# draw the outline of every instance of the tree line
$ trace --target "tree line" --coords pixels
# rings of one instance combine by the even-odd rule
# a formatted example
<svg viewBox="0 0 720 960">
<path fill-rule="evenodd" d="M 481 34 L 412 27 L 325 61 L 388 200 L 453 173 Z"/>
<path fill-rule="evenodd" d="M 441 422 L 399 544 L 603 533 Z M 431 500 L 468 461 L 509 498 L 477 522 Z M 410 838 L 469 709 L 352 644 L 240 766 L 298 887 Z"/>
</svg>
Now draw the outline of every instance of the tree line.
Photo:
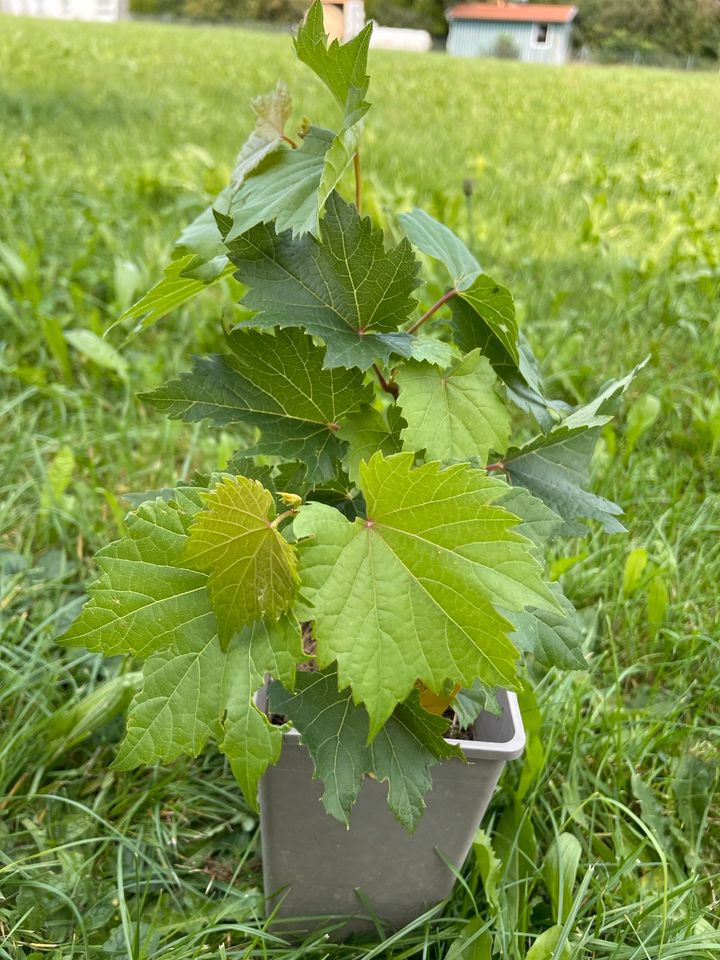
<svg viewBox="0 0 720 960">
<path fill-rule="evenodd" d="M 624 54 L 653 52 L 718 60 L 720 56 L 720 0 L 575 0 L 579 12 L 574 31 L 574 41 L 577 47 L 586 46 L 599 52 L 620 57 Z M 297 22 L 308 5 L 308 0 L 131 0 L 132 13 L 159 16 L 169 16 L 217 22 L 260 20 L 291 23 Z M 443 0 L 366 0 L 366 14 L 384 25 L 424 29 L 441 39 L 447 32 L 446 9 L 455 4 Z"/>
</svg>

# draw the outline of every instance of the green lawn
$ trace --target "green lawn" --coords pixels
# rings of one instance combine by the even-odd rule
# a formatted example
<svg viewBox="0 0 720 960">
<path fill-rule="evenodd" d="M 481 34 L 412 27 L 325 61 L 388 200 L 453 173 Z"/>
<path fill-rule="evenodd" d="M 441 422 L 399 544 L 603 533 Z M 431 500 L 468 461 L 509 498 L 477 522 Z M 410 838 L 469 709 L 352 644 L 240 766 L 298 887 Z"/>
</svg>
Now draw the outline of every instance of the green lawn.
<svg viewBox="0 0 720 960">
<path fill-rule="evenodd" d="M 583 67 L 558 70 L 501 62 L 373 53 L 370 111 L 362 156 L 366 209 L 390 231 L 397 230 L 388 209 L 419 204 L 448 221 L 466 238 L 488 272 L 513 290 L 523 328 L 541 357 L 553 392 L 574 403 L 650 354 L 616 428 L 607 430 L 595 461 L 596 486 L 627 509 L 628 536 L 594 534 L 551 562 L 586 623 L 588 672 L 540 679 L 536 689 L 542 720 L 526 695 L 529 750 L 507 773 L 484 825 L 501 862 L 495 884 L 482 882 L 483 857 L 472 860 L 450 903 L 389 942 L 335 946 L 319 934 L 302 946 L 287 944 L 261 920 L 257 827 L 222 759 L 215 755 L 124 775 L 108 769 L 121 733 L 130 664 L 58 648 L 53 639 L 78 611 L 97 548 L 122 530 L 123 491 L 150 488 L 226 463 L 233 439 L 200 426 L 178 428 L 133 396 L 187 365 L 187 354 L 211 349 L 233 312 L 232 289 L 214 290 L 122 351 L 123 362 L 87 349 L 70 330 L 103 331 L 161 272 L 177 230 L 221 189 L 252 120 L 247 100 L 284 77 L 295 96 L 295 119 L 332 124 L 331 100 L 293 60 L 288 36 L 219 28 L 64 24 L 0 17 L 0 424 L 0 532 L 0 958 L 32 958 L 370 957 L 487 960 L 483 925 L 496 934 L 494 957 L 522 960 L 537 937 L 560 917 L 562 941 L 544 952 L 541 940 L 530 959 L 690 960 L 719 957 L 720 806 L 718 797 L 720 670 L 718 586 L 720 579 L 720 185 L 717 150 L 720 91 L 716 75 Z M 570 876 L 560 886 L 553 870 L 560 833 Z M 462 192 L 467 177 L 475 183 L 469 206 Z M 428 306 L 443 289 L 425 290 Z"/>
</svg>

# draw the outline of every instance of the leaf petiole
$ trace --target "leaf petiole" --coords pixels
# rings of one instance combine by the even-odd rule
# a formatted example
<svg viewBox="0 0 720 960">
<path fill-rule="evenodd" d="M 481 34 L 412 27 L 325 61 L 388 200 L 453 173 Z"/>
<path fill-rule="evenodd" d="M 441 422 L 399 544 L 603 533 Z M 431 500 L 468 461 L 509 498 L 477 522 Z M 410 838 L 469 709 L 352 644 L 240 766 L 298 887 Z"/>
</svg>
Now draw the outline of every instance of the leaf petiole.
<svg viewBox="0 0 720 960">
<path fill-rule="evenodd" d="M 449 290 L 434 304 L 408 329 L 408 333 L 413 334 L 443 306 L 447 302 L 460 292 L 454 287 Z"/>
</svg>

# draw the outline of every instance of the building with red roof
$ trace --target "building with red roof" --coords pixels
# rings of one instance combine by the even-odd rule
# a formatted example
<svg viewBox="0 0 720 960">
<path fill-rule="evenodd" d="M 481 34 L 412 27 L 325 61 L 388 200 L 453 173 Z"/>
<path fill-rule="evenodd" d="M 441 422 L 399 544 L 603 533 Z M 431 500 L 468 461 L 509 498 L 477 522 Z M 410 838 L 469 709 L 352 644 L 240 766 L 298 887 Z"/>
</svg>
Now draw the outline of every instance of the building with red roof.
<svg viewBox="0 0 720 960">
<path fill-rule="evenodd" d="M 499 56 L 516 58 L 523 61 L 558 65 L 566 62 L 570 56 L 572 23 L 578 11 L 575 6 L 541 3 L 462 3 L 448 10 L 449 31 L 447 49 L 449 53 L 459 56 Z"/>
</svg>

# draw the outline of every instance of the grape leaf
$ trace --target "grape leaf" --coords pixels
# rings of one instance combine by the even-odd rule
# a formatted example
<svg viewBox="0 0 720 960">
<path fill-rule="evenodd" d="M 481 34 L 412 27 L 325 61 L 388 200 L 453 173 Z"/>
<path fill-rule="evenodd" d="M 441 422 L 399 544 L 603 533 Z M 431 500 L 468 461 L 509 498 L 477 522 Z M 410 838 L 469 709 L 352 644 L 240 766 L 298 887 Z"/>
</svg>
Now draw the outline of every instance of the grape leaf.
<svg viewBox="0 0 720 960">
<path fill-rule="evenodd" d="M 318 663 L 322 668 L 337 660 L 341 687 L 351 686 L 355 702 L 364 702 L 370 716 L 370 735 L 375 736 L 398 702 L 405 701 L 417 678 L 437 694 L 447 679 L 468 686 L 477 675 L 487 684 L 514 687 L 517 652 L 507 636 L 511 626 L 494 605 L 514 610 L 530 606 L 553 610 L 558 603 L 540 578 L 540 566 L 531 551 L 531 543 L 511 529 L 519 519 L 492 503 L 508 489 L 503 483 L 463 464 L 444 469 L 436 462 L 412 469 L 414 454 L 399 454 L 386 458 L 379 453 L 360 467 L 360 487 L 367 505 L 367 519 L 348 523 L 338 512 L 320 504 L 305 504 L 293 524 L 297 538 L 310 538 L 300 550 L 300 575 L 303 586 L 300 618 L 314 621 Z"/>
<path fill-rule="evenodd" d="M 622 532 L 626 528 L 615 518 L 624 511 L 617 505 L 584 489 L 589 480 L 589 465 L 599 434 L 598 428 L 578 427 L 574 429 L 561 425 L 519 448 L 511 448 L 504 459 L 504 468 L 511 482 L 527 488 L 565 521 L 562 534 L 582 537 L 588 529 L 577 521 L 579 517 L 599 520 L 606 532 Z"/>
<path fill-rule="evenodd" d="M 582 651 L 583 634 L 574 606 L 564 595 L 558 584 L 552 584 L 551 588 L 558 600 L 564 614 L 549 610 L 540 610 L 530 607 L 522 611 L 503 611 L 505 617 L 515 625 L 515 631 L 511 636 L 512 641 L 520 650 L 531 653 L 540 665 L 548 668 L 554 666 L 564 670 L 586 670 L 587 666 Z"/>
<path fill-rule="evenodd" d="M 343 463 L 350 479 L 357 482 L 361 462 L 368 462 L 374 453 L 380 451 L 387 456 L 401 451 L 400 432 L 403 422 L 399 408 L 395 405 L 391 405 L 384 414 L 371 407 L 367 407 L 347 417 L 340 430 L 340 437 L 348 443 L 348 449 L 343 459 Z"/>
<path fill-rule="evenodd" d="M 279 82 L 275 91 L 256 98 L 251 102 L 257 116 L 255 128 L 239 153 L 233 174 L 233 185 L 225 188 L 209 206 L 185 228 L 176 242 L 173 260 L 164 270 L 164 278 L 126 311 L 112 326 L 134 320 L 138 322 L 126 339 L 126 343 L 173 310 L 186 303 L 205 289 L 232 273 L 222 236 L 216 222 L 215 211 L 228 212 L 235 192 L 247 176 L 271 153 L 281 145 L 284 125 L 289 116 L 291 104 L 289 94 L 283 83 Z"/>
<path fill-rule="evenodd" d="M 324 9 L 321 0 L 315 0 L 298 31 L 295 40 L 295 48 L 298 58 L 313 70 L 332 94 L 343 111 L 343 127 L 346 128 L 357 123 L 367 112 L 370 106 L 364 99 L 368 89 L 367 60 L 372 24 L 367 24 L 355 38 L 341 45 L 336 39 L 329 44 L 324 25 Z"/>
<path fill-rule="evenodd" d="M 457 353 L 451 344 L 431 337 L 417 336 L 412 338 L 411 349 L 411 358 L 420 361 L 425 361 L 439 366 L 446 367 L 452 363 L 457 357 Z"/>
<path fill-rule="evenodd" d="M 457 293 L 451 303 L 453 308 L 456 343 L 464 353 L 480 347 L 493 364 L 509 360 L 516 370 L 519 363 L 518 334 L 514 305 L 510 292 L 484 273 L 475 257 L 452 231 L 418 208 L 399 217 L 405 233 L 416 248 L 445 264 L 452 278 L 453 286 Z M 474 342 L 478 334 L 484 338 L 483 342 Z"/>
<path fill-rule="evenodd" d="M 177 646 L 155 654 L 143 665 L 144 682 L 129 710 L 126 735 L 112 766 L 122 770 L 162 760 L 171 761 L 182 754 L 196 757 L 212 736 L 218 739 L 220 748 L 228 757 L 232 770 L 248 802 L 257 810 L 257 784 L 266 767 L 278 760 L 282 742 L 282 728 L 271 724 L 253 702 L 253 695 L 263 685 L 266 672 L 271 672 L 291 688 L 294 683 L 295 663 L 303 657 L 299 624 L 290 618 L 284 618 L 277 623 L 256 622 L 234 637 L 226 651 L 222 651 L 212 624 Z"/>
<path fill-rule="evenodd" d="M 190 567 L 183 559 L 192 515 L 161 499 L 144 503 L 126 519 L 128 536 L 101 549 L 95 557 L 101 577 L 89 587 L 90 599 L 79 617 L 60 640 L 64 645 L 79 646 L 111 656 L 121 653 L 130 653 L 143 657 L 172 645 L 178 646 L 192 644 L 195 637 L 209 630 L 215 632 L 215 619 L 207 600 L 207 575 Z"/>
<path fill-rule="evenodd" d="M 401 215 L 399 219 L 406 235 L 417 249 L 444 263 L 452 277 L 453 287 L 458 293 L 450 301 L 453 319 L 453 335 L 456 344 L 465 354 L 477 348 L 486 356 L 507 386 L 510 397 L 520 408 L 532 414 L 543 429 L 549 429 L 554 422 L 552 411 L 555 402 L 545 399 L 537 364 L 527 343 L 518 331 L 513 300 L 509 291 L 484 273 L 475 257 L 451 230 L 417 208 L 409 214 Z"/>
<path fill-rule="evenodd" d="M 486 274 L 482 273 L 452 301 L 455 342 L 464 353 L 479 346 L 495 366 L 519 368 L 520 359 L 518 343 L 518 331 L 513 300 L 509 290 L 498 283 Z M 456 311 L 456 300 L 467 305 L 471 310 Z"/>
<path fill-rule="evenodd" d="M 218 632 L 224 650 L 234 633 L 242 627 L 262 617 L 277 618 L 288 610 L 293 602 L 297 584 L 295 548 L 286 541 L 273 523 L 275 508 L 271 494 L 256 481 L 242 477 L 226 478 L 213 490 L 203 495 L 207 509 L 194 518 L 185 554 L 189 564 L 208 574 L 208 589 L 218 624 Z"/>
<path fill-rule="evenodd" d="M 285 125 L 289 118 L 292 106 L 291 98 L 288 89 L 282 81 L 278 81 L 275 90 L 269 93 L 255 97 L 250 103 L 256 115 L 256 122 L 254 130 L 238 154 L 232 176 L 232 183 L 236 186 L 243 182 L 249 173 L 255 169 L 264 158 L 280 146 L 283 141 Z"/>
<path fill-rule="evenodd" d="M 596 496 L 585 489 L 589 479 L 590 462 L 601 427 L 610 420 L 620 398 L 647 362 L 647 358 L 621 379 L 608 383 L 593 400 L 575 410 L 548 433 L 539 435 L 519 448 L 510 448 L 504 459 L 504 467 L 511 481 L 529 489 L 565 521 L 562 533 L 581 536 L 587 532 L 586 527 L 578 522 L 578 518 L 598 519 L 607 532 L 621 532 L 626 529 L 615 517 L 623 512 L 619 506 L 604 498 Z"/>
<path fill-rule="evenodd" d="M 471 687 L 461 689 L 457 694 L 452 705 L 457 717 L 461 729 L 467 729 L 471 728 L 482 712 L 488 712 L 496 716 L 502 715 L 502 708 L 499 703 L 494 689 L 486 685 L 476 678 Z"/>
<path fill-rule="evenodd" d="M 399 402 L 406 425 L 401 434 L 404 449 L 416 451 L 425 450 L 428 459 L 450 461 L 477 457 L 483 465 L 490 449 L 502 454 L 507 448 L 510 429 L 510 414 L 495 392 L 496 376 L 488 360 L 476 349 L 444 370 L 427 363 L 409 362 L 402 365 L 395 376 L 400 389 Z"/>
<path fill-rule="evenodd" d="M 343 456 L 344 446 L 339 434 L 347 416 L 372 399 L 372 387 L 364 385 L 362 372 L 323 368 L 325 351 L 314 345 L 311 338 L 295 330 L 283 330 L 272 336 L 255 331 L 235 331 L 228 339 L 233 355 L 217 355 L 196 359 L 193 370 L 155 390 L 141 395 L 171 417 L 187 420 L 210 419 L 216 424 L 245 423 L 259 427 L 261 436 L 254 446 L 243 451 L 244 457 L 260 454 L 280 456 L 287 460 L 300 460 L 307 465 L 309 478 L 320 480 L 334 476 L 336 460 Z"/>
<path fill-rule="evenodd" d="M 516 526 L 515 530 L 534 542 L 537 547 L 543 547 L 546 541 L 554 538 L 561 530 L 563 526 L 563 519 L 543 503 L 543 501 L 533 496 L 523 487 L 509 487 L 507 493 L 496 502 L 520 518 L 521 522 Z"/>
<path fill-rule="evenodd" d="M 318 235 L 320 214 L 325 198 L 321 196 L 320 189 L 326 165 L 326 156 L 337 140 L 333 131 L 311 126 L 300 147 L 295 149 L 283 145 L 262 160 L 234 194 L 230 210 L 232 223 L 225 236 L 225 243 L 229 244 L 256 225 L 274 221 L 277 232 L 290 231 L 296 236 L 309 232 Z M 336 147 L 332 156 L 337 166 L 338 160 Z"/>
<path fill-rule="evenodd" d="M 313 761 L 316 776 L 324 782 L 323 805 L 328 813 L 348 826 L 351 809 L 358 796 L 365 775 L 372 774 L 379 780 L 388 782 L 388 807 L 409 832 L 414 829 L 425 807 L 424 795 L 432 785 L 429 768 L 439 759 L 463 755 L 459 748 L 442 737 L 448 726 L 447 720 L 429 715 L 419 705 L 417 691 L 413 691 L 407 702 L 399 704 L 371 745 L 367 744 L 369 725 L 367 710 L 353 703 L 349 693 L 338 692 L 336 671 L 298 674 L 295 694 L 289 694 L 280 682 L 270 684 L 270 702 L 273 712 L 288 717 L 300 733 Z"/>
<path fill-rule="evenodd" d="M 138 301 L 133 305 L 112 325 L 111 329 L 117 325 L 129 321 L 137 321 L 135 326 L 126 337 L 125 344 L 134 338 L 138 333 L 152 325 L 172 311 L 180 307 L 208 287 L 232 274 L 233 269 L 226 259 L 222 270 L 207 279 L 187 274 L 197 263 L 196 255 L 187 254 L 172 261 L 164 270 L 164 278 L 156 284 Z"/>
<path fill-rule="evenodd" d="M 281 733 L 251 704 L 268 671 L 292 688 L 296 662 L 303 658 L 300 624 L 286 616 L 278 622 L 255 622 L 231 638 L 227 651 L 222 652 L 217 636 L 217 624 L 208 593 L 208 575 L 190 568 L 185 560 L 192 520 L 202 512 L 204 491 L 187 486 L 176 490 L 173 499 L 145 503 L 127 518 L 128 537 L 101 550 L 97 557 L 101 578 L 90 587 L 90 599 L 78 619 L 59 642 L 109 654 L 130 653 L 146 658 L 143 684 L 130 709 L 127 734 L 115 764 L 123 769 L 142 763 L 173 759 L 182 754 L 197 755 L 210 736 L 217 737 L 249 802 L 256 805 L 257 780 L 280 751 Z"/>
<path fill-rule="evenodd" d="M 444 263 L 450 273 L 454 288 L 460 291 L 471 285 L 482 272 L 480 264 L 463 242 L 454 232 L 419 208 L 415 208 L 411 213 L 399 215 L 399 220 L 403 230 L 413 246 L 424 253 Z"/>
<path fill-rule="evenodd" d="M 382 231 L 373 229 L 371 220 L 360 217 L 356 209 L 334 193 L 329 199 L 321 228 L 321 242 L 308 235 L 294 241 L 289 233 L 278 233 L 271 226 L 257 226 L 229 244 L 230 258 L 237 268 L 236 277 L 251 288 L 242 304 L 259 313 L 238 326 L 266 327 L 302 326 L 311 335 L 322 337 L 327 346 L 325 368 L 342 366 L 366 369 L 377 359 L 387 362 L 393 354 L 409 356 L 412 350 L 412 338 L 397 327 L 407 319 L 416 303 L 411 294 L 418 284 L 418 264 L 407 241 L 386 251 Z"/>
<path fill-rule="evenodd" d="M 377 778 L 388 782 L 388 806 L 403 826 L 412 833 L 425 809 L 424 795 L 433 786 L 429 769 L 436 760 L 454 757 L 463 758 L 461 749 L 443 738 L 448 726 L 446 718 L 431 715 L 420 707 L 418 691 L 413 691 L 407 700 L 397 706 L 389 720 L 380 730 L 370 745 L 372 756 L 372 769 Z"/>
<path fill-rule="evenodd" d="M 258 621 L 246 628 L 232 640 L 222 673 L 221 702 L 226 708 L 220 719 L 221 734 L 219 740 L 219 748 L 227 757 L 234 775 L 250 804 L 257 811 L 257 787 L 260 778 L 269 765 L 278 761 L 282 745 L 282 728 L 271 723 L 265 713 L 256 706 L 253 699 L 255 693 L 265 682 L 268 672 L 292 689 L 294 685 L 296 663 L 304 659 L 301 631 L 295 617 L 283 617 L 277 623 Z"/>
</svg>

